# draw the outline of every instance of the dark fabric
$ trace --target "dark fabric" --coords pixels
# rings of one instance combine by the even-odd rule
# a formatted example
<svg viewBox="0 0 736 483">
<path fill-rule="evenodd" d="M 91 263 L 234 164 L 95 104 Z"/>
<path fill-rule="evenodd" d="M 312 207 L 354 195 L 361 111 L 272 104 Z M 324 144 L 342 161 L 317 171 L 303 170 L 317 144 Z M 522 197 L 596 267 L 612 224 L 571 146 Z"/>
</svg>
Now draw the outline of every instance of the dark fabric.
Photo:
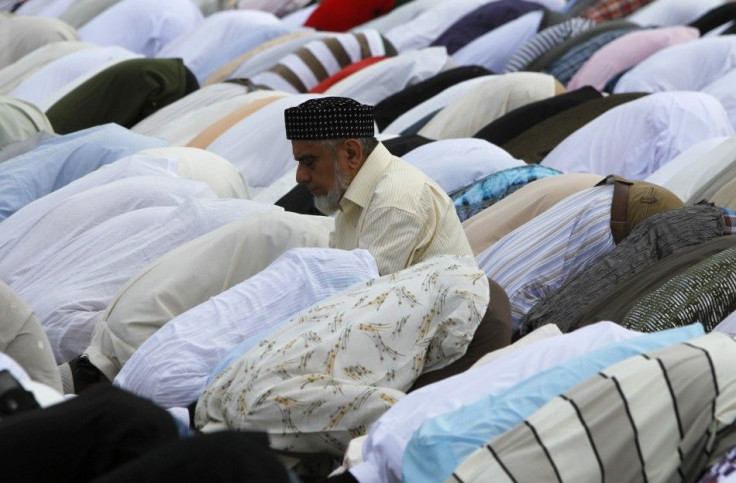
<svg viewBox="0 0 736 483">
<path fill-rule="evenodd" d="M 2 472 L 2 482 L 85 482 L 103 474 L 144 454 L 161 444 L 175 440 L 178 434 L 175 422 L 167 412 L 150 402 L 110 386 L 101 386 L 90 390 L 77 397 L 50 407 L 17 415 L 0 422 L 0 453 L 6 462 Z"/>
<path fill-rule="evenodd" d="M 465 354 L 459 359 L 444 368 L 421 374 L 409 391 L 410 392 L 432 383 L 448 378 L 466 371 L 485 355 L 491 352 L 507 346 L 511 343 L 512 326 L 511 317 L 511 306 L 507 295 L 503 288 L 494 281 L 489 279 L 490 301 L 487 310 L 474 335 Z"/>
<path fill-rule="evenodd" d="M 402 136 L 383 141 L 381 142 L 389 151 L 393 156 L 401 157 L 413 150 L 419 147 L 434 141 L 428 138 L 415 134 L 414 135 Z"/>
<path fill-rule="evenodd" d="M 344 97 L 320 97 L 305 101 L 297 106 L 288 108 L 284 112 L 286 138 L 290 140 L 326 140 L 346 138 L 361 138 L 374 137 L 374 106 L 362 104 L 353 99 Z"/>
<path fill-rule="evenodd" d="M 461 18 L 449 27 L 436 39 L 432 42 L 431 46 L 445 46 L 449 54 L 453 54 L 466 45 L 477 38 L 529 12 L 543 9 L 544 7 L 536 3 L 527 2 L 522 0 L 498 0 L 479 7 Z"/>
<path fill-rule="evenodd" d="M 314 206 L 314 196 L 310 193 L 306 184 L 299 184 L 277 201 L 276 201 L 275 205 L 283 207 L 287 211 L 303 214 L 325 216 Z"/>
<path fill-rule="evenodd" d="M 701 36 L 720 26 L 732 21 L 736 21 L 736 3 L 726 3 L 710 10 L 697 19 L 690 23 L 689 26 L 696 28 L 700 31 Z"/>
<path fill-rule="evenodd" d="M 400 133 L 403 136 L 415 135 L 416 134 L 433 119 L 435 115 L 441 111 L 440 109 L 425 116 L 411 125 L 405 129 Z"/>
<path fill-rule="evenodd" d="M 351 0 L 321 0 L 318 7 L 312 12 L 305 22 L 304 26 L 326 31 L 339 32 L 344 32 L 383 15 L 390 11 L 394 6 L 394 0 L 362 0 L 358 2 Z"/>
<path fill-rule="evenodd" d="M 522 159 L 528 163 L 539 163 L 561 142 L 575 131 L 602 114 L 615 107 L 647 95 L 642 93 L 629 93 L 625 94 L 617 94 L 585 102 L 551 117 L 529 129 L 500 147 L 518 159 Z"/>
<path fill-rule="evenodd" d="M 325 482 L 334 483 L 359 483 L 357 479 L 348 471 L 345 472 L 326 479 Z"/>
<path fill-rule="evenodd" d="M 571 49 L 603 33 L 615 30 L 630 28 L 637 28 L 638 26 L 634 23 L 622 20 L 607 22 L 599 24 L 581 33 L 554 47 L 534 60 L 523 69 L 529 71 L 541 71 L 548 67 L 552 62 L 561 57 Z"/>
<path fill-rule="evenodd" d="M 523 106 L 513 110 L 488 124 L 472 137 L 483 139 L 493 144 L 500 146 L 508 142 L 539 123 L 551 117 L 581 104 L 587 101 L 602 98 L 601 93 L 591 86 L 586 86 L 579 89 Z"/>
<path fill-rule="evenodd" d="M 703 243 L 686 248 L 658 261 L 641 271 L 620 279 L 616 285 L 590 301 L 580 312 L 578 327 L 592 324 L 598 321 L 608 320 L 620 323 L 639 298 L 657 289 L 670 279 L 684 272 L 696 264 L 711 256 L 736 246 L 736 236 L 720 236 Z"/>
<path fill-rule="evenodd" d="M 251 433 L 227 431 L 181 439 L 159 447 L 96 480 L 97 483 L 107 483 L 186 482 L 198 483 L 211 482 L 290 482 L 287 471 L 268 447 L 268 439 L 265 433 Z"/>
<path fill-rule="evenodd" d="M 123 61 L 108 68 L 86 81 L 55 103 L 46 113 L 49 120 L 57 134 L 64 134 L 99 125 L 112 122 L 129 128 L 153 113 L 190 93 L 186 90 L 193 85 L 187 82 L 187 71 L 180 59 L 144 59 L 140 58 Z"/>
<path fill-rule="evenodd" d="M 482 76 L 493 74 L 488 70 L 479 66 L 462 66 L 445 71 L 404 89 L 378 103 L 375 107 L 375 120 L 381 132 L 401 115 L 446 89 L 463 81 Z"/>
<path fill-rule="evenodd" d="M 723 216 L 717 208 L 706 205 L 695 205 L 676 209 L 657 214 L 643 221 L 612 251 L 565 283 L 559 290 L 534 305 L 521 321 L 521 333 L 526 334 L 545 324 L 554 323 L 564 332 L 572 331 L 579 327 L 583 320 L 583 308 L 594 299 L 604 296 L 625 278 L 645 270 L 659 260 L 675 252 L 704 242 L 722 236 L 724 228 Z"/>
<path fill-rule="evenodd" d="M 599 0 L 578 0 L 575 5 L 570 8 L 566 12 L 569 18 L 571 18 L 579 15 L 582 11 L 595 4 Z"/>
</svg>

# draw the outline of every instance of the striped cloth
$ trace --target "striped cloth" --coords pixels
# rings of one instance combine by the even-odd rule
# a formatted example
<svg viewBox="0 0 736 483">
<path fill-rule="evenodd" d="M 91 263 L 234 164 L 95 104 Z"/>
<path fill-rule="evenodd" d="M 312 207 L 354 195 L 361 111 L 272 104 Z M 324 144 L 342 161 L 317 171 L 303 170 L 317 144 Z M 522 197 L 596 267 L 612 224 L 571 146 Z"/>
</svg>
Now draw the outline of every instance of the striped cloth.
<svg viewBox="0 0 736 483">
<path fill-rule="evenodd" d="M 591 20 L 577 17 L 564 21 L 541 31 L 518 50 L 503 69 L 502 73 L 516 72 L 522 70 L 533 61 L 556 46 L 569 39 L 595 26 L 595 22 Z"/>
<path fill-rule="evenodd" d="M 723 213 L 724 221 L 724 235 L 736 234 L 736 212 L 727 208 L 719 207 L 718 209 Z"/>
<path fill-rule="evenodd" d="M 622 322 L 623 326 L 641 331 L 650 332 L 689 324 L 694 321 L 700 321 L 709 332 L 727 316 L 736 309 L 736 248 L 732 248 L 710 257 L 695 265 L 688 270 L 671 279 L 654 291 L 639 298 Z"/>
<path fill-rule="evenodd" d="M 339 34 L 322 39 L 312 41 L 283 58 L 275 65 L 266 71 L 253 76 L 251 80 L 257 87 L 295 93 L 306 93 L 331 76 L 350 64 L 372 57 L 395 56 L 397 52 L 393 46 L 379 33 L 373 30 L 367 30 L 359 33 Z"/>
<path fill-rule="evenodd" d="M 500 284 L 508 294 L 511 303 L 513 328 L 518 330 L 523 317 L 531 307 L 560 288 L 566 281 L 612 250 L 615 245 L 610 227 L 610 215 L 613 189 L 610 185 L 591 188 L 568 197 L 544 213 L 516 229 L 476 257 L 478 264 L 488 277 Z"/>
<path fill-rule="evenodd" d="M 728 435 L 718 434 L 734 422 L 736 397 L 736 342 L 726 334 L 713 333 L 697 339 L 627 359 L 606 369 L 548 403 L 520 424 L 478 449 L 459 466 L 449 481 L 466 482 L 552 481 L 565 482 L 596 481 L 634 482 L 647 481 L 694 481 L 706 465 L 708 458 L 716 458 L 733 444 L 733 431 Z"/>
</svg>

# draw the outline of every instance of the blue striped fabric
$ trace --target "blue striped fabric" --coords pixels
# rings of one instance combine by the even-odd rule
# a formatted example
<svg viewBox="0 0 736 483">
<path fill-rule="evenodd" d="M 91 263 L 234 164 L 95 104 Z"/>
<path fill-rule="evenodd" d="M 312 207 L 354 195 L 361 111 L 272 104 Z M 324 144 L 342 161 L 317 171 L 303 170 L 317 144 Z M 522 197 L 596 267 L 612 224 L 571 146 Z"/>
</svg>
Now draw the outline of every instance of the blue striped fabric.
<svg viewBox="0 0 736 483">
<path fill-rule="evenodd" d="M 612 186 L 599 186 L 571 195 L 549 210 L 518 228 L 477 256 L 477 262 L 486 275 L 501 285 L 508 295 L 511 303 L 513 327 L 517 330 L 524 315 L 535 304 L 558 289 L 567 280 L 613 249 L 615 245 L 610 228 L 610 210 L 613 192 Z"/>
</svg>

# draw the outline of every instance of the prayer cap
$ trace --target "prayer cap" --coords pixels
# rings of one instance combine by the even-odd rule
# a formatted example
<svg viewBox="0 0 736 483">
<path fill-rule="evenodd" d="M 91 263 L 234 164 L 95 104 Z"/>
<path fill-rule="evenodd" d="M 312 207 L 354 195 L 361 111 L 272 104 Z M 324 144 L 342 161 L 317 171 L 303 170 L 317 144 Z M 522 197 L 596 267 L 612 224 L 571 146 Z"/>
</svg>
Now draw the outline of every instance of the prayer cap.
<svg viewBox="0 0 736 483">
<path fill-rule="evenodd" d="M 350 98 L 338 97 L 323 97 L 321 98 L 311 99 L 297 106 L 285 110 L 286 137 L 290 140 L 320 140 L 374 137 L 374 106 L 364 105 Z"/>
</svg>

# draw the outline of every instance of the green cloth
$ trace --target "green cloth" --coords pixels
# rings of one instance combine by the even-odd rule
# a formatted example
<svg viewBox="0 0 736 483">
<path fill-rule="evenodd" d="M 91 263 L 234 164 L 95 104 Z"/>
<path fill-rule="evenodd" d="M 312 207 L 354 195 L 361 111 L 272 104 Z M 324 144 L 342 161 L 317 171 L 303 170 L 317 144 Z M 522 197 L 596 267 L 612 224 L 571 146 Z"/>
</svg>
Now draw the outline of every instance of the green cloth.
<svg viewBox="0 0 736 483">
<path fill-rule="evenodd" d="M 186 93 L 186 69 L 181 59 L 151 59 L 139 58 L 120 62 L 104 70 L 80 85 L 54 104 L 46 113 L 56 133 L 65 134 L 107 123 L 114 123 L 129 128 L 151 114 L 183 97 Z"/>
</svg>

